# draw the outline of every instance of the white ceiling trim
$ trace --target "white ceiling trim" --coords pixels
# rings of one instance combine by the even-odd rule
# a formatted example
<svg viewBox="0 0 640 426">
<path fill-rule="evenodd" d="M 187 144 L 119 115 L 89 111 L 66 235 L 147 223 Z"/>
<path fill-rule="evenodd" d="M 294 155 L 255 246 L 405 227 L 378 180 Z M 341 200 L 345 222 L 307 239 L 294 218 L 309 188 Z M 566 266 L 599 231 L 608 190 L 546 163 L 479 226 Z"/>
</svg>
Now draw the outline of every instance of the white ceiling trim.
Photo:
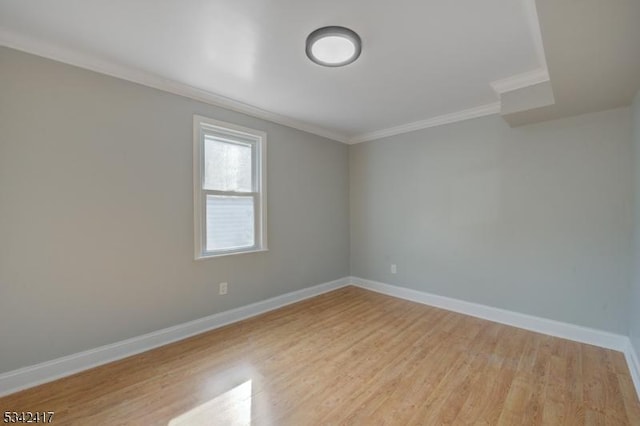
<svg viewBox="0 0 640 426">
<path fill-rule="evenodd" d="M 519 74 L 489 83 L 498 96 L 500 96 L 504 93 L 532 86 L 541 83 L 546 82 L 550 80 L 548 72 L 545 68 L 540 68 L 532 71 Z"/>
<path fill-rule="evenodd" d="M 536 52 L 541 68 L 489 83 L 497 95 L 499 100 L 503 93 L 528 87 L 545 82 L 550 81 L 536 4 L 536 0 L 523 0 L 526 17 Z M 353 144 L 396 135 L 421 129 L 443 125 L 475 118 L 501 113 L 501 101 L 476 107 L 415 122 L 354 136 L 348 139 L 346 143 Z"/>
<path fill-rule="evenodd" d="M 275 113 L 201 89 L 158 76 L 154 74 L 112 62 L 105 61 L 95 57 L 72 50 L 37 40 L 0 28 L 0 45 L 93 71 L 192 99 L 290 127 L 341 142 L 346 143 L 348 136 L 282 115 Z"/>
<path fill-rule="evenodd" d="M 524 0 L 524 4 L 526 16 L 533 39 L 535 49 L 542 68 L 546 70 L 548 69 L 544 47 L 540 26 L 538 12 L 537 14 L 536 0 Z"/>
<path fill-rule="evenodd" d="M 443 125 L 491 115 L 499 114 L 501 109 L 500 101 L 452 113 L 442 115 L 426 119 L 368 133 L 360 134 L 347 140 L 347 144 L 354 144 L 364 142 L 414 131 Z"/>
<path fill-rule="evenodd" d="M 373 140 L 418 130 L 500 113 L 501 107 L 500 101 L 371 132 L 351 136 L 266 110 L 214 93 L 161 77 L 157 75 L 118 63 L 105 61 L 96 57 L 22 35 L 0 28 L 0 45 L 19 50 L 132 82 L 231 110 L 345 143 L 352 144 Z M 489 83 L 499 98 L 503 93 L 531 86 L 549 80 L 535 0 L 524 0 L 525 10 L 541 68 Z"/>
</svg>

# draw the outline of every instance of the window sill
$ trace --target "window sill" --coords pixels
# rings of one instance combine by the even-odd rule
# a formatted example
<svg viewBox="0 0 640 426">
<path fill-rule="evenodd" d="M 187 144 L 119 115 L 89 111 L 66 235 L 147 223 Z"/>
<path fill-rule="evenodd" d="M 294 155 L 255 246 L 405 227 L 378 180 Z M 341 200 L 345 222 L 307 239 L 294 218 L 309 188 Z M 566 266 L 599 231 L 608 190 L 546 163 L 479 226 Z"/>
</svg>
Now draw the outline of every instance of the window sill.
<svg viewBox="0 0 640 426">
<path fill-rule="evenodd" d="M 240 251 L 235 251 L 223 253 L 209 254 L 202 254 L 196 257 L 195 260 L 198 261 L 228 256 L 237 255 L 247 254 L 252 253 L 267 252 L 269 248 L 261 248 L 257 249 L 253 249 Z"/>
</svg>

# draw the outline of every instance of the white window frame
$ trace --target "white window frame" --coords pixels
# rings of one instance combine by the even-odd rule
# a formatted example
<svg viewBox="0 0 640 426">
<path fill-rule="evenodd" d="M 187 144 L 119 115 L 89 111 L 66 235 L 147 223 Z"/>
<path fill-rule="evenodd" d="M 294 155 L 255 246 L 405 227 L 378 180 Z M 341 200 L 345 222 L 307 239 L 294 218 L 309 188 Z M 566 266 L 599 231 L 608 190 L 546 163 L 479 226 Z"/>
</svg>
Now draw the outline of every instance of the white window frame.
<svg viewBox="0 0 640 426">
<path fill-rule="evenodd" d="M 238 254 L 267 251 L 267 234 L 266 229 L 267 221 L 266 204 L 267 200 L 266 185 L 266 154 L 267 134 L 264 132 L 201 116 L 194 115 L 193 122 L 193 131 L 194 137 L 193 144 L 194 222 L 195 260 Z M 252 172 L 255 192 L 216 191 L 204 189 L 204 141 L 207 134 L 232 140 L 236 139 L 246 143 L 248 139 L 254 145 L 253 152 Z M 207 195 L 244 196 L 253 196 L 255 209 L 254 214 L 254 246 L 234 249 L 206 251 L 206 199 Z"/>
</svg>

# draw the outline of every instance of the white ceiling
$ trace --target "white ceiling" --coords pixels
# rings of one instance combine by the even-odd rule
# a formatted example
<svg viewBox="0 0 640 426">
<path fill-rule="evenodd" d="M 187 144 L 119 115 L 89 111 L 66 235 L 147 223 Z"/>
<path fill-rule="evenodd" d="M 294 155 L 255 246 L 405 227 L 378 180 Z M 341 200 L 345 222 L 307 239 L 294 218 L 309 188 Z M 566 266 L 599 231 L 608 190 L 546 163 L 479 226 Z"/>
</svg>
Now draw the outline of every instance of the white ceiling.
<svg viewBox="0 0 640 426">
<path fill-rule="evenodd" d="M 499 96 L 492 89 L 491 82 L 546 69 L 534 0 L 397 0 L 393 1 L 341 0 L 308 1 L 298 0 L 60 0 L 1 0 L 0 5 L 0 44 L 114 75 L 221 105 L 344 141 L 359 141 L 470 116 L 497 113 Z M 328 25 L 346 26 L 357 32 L 363 40 L 362 56 L 354 63 L 342 68 L 324 68 L 313 63 L 305 56 L 304 39 L 314 29 Z"/>
</svg>

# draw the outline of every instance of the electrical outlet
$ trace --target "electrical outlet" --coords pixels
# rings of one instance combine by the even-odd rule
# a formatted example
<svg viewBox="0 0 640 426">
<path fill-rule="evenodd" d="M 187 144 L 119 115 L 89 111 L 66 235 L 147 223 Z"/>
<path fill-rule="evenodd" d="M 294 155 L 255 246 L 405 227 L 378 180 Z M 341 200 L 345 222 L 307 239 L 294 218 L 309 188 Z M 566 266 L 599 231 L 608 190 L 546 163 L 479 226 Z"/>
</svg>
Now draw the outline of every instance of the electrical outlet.
<svg viewBox="0 0 640 426">
<path fill-rule="evenodd" d="M 390 270 L 392 274 L 396 274 L 397 272 L 397 268 L 396 264 L 391 264 Z"/>
<path fill-rule="evenodd" d="M 228 291 L 228 284 L 227 282 L 223 282 L 219 284 L 219 294 L 222 295 L 226 295 Z"/>
</svg>

